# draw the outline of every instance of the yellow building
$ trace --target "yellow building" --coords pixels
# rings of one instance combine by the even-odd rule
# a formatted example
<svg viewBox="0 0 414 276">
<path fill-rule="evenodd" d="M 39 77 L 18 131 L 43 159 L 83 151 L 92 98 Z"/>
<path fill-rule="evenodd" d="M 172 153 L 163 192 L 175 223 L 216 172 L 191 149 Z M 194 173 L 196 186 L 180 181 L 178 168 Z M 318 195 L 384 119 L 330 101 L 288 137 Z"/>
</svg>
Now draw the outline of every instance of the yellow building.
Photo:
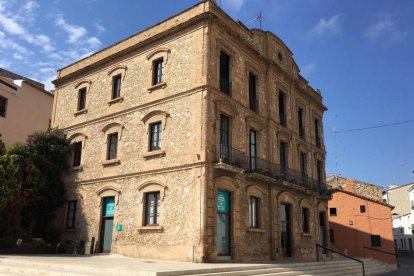
<svg viewBox="0 0 414 276">
<path fill-rule="evenodd" d="M 0 68 L 0 137 L 5 143 L 8 148 L 19 141 L 21 143 L 26 141 L 28 135 L 36 131 L 44 131 L 49 127 L 53 104 L 53 95 L 44 89 L 44 85 L 11 72 Z"/>
<path fill-rule="evenodd" d="M 204 262 L 223 260 L 271 260 L 292 257 L 299 259 L 315 259 L 315 243 L 325 244 L 328 238 L 326 216 L 328 195 L 326 191 L 324 167 L 325 152 L 322 128 L 324 107 L 320 93 L 311 88 L 299 73 L 299 69 L 286 45 L 275 34 L 255 29 L 250 30 L 240 23 L 234 21 L 212 1 L 206 0 L 160 23 L 58 71 L 52 124 L 65 130 L 75 149 L 71 161 L 72 169 L 64 178 L 68 194 L 68 205 L 62 212 L 58 223 L 65 238 L 87 241 L 88 247 L 93 240 L 95 252 L 110 252 L 139 257 Z"/>
</svg>

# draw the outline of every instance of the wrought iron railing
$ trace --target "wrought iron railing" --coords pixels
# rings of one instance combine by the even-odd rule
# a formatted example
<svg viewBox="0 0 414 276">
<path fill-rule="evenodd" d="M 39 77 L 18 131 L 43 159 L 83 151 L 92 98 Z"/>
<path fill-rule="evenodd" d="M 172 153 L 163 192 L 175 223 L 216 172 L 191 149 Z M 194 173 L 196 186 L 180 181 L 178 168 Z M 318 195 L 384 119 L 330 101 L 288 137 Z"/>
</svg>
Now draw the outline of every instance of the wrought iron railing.
<svg viewBox="0 0 414 276">
<path fill-rule="evenodd" d="M 224 144 L 219 144 L 215 146 L 215 163 L 222 163 L 243 169 L 247 172 L 260 174 L 265 176 L 290 182 L 319 193 L 329 195 L 329 190 L 325 183 L 311 178 L 303 172 L 294 170 L 268 161 L 254 156 L 248 158 L 245 153 Z"/>
<path fill-rule="evenodd" d="M 339 255 L 360 263 L 361 263 L 362 267 L 362 272 L 363 276 L 365 276 L 365 265 L 363 261 L 349 256 L 338 251 L 321 245 L 320 244 L 316 244 L 317 261 L 319 262 L 320 260 L 320 256 L 319 249 L 323 249 L 325 252 L 327 251 L 335 253 Z"/>
<path fill-rule="evenodd" d="M 245 153 L 230 147 L 229 145 L 219 144 L 220 145 L 216 145 L 216 158 L 215 162 L 228 164 L 236 167 L 243 168 L 245 167 L 246 160 Z"/>
</svg>

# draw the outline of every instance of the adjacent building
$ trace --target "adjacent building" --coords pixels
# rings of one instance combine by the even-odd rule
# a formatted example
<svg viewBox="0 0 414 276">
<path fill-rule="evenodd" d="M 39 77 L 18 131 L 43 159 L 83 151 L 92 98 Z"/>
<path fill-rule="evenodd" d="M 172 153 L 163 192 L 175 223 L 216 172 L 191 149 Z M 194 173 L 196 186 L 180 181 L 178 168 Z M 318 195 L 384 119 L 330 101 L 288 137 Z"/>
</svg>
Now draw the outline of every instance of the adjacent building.
<svg viewBox="0 0 414 276">
<path fill-rule="evenodd" d="M 245 27 L 242 23 L 234 21 L 212 1 L 205 0 L 183 12 L 58 71 L 52 122 L 53 126 L 64 129 L 74 146 L 70 172 L 64 177 L 68 201 L 57 222 L 65 238 L 93 242 L 94 252 L 114 252 L 130 256 L 200 262 L 212 262 L 220 260 L 249 261 L 272 260 L 290 257 L 297 259 L 316 259 L 315 243 L 326 244 L 329 239 L 327 219 L 327 201 L 330 197 L 325 184 L 325 152 L 322 121 L 325 109 L 320 92 L 312 89 L 301 75 L 288 47 L 273 33 Z"/>
<path fill-rule="evenodd" d="M 8 147 L 18 142 L 25 142 L 28 135 L 36 131 L 44 131 L 49 127 L 53 105 L 53 95 L 44 89 L 44 85 L 9 71 L 0 68 L 0 137 Z"/>
<path fill-rule="evenodd" d="M 395 208 L 392 215 L 393 231 L 395 247 L 398 252 L 402 254 L 414 254 L 414 247 L 413 243 L 414 235 L 414 183 L 410 183 L 408 184 L 399 186 L 393 185 L 389 186 L 387 190 L 383 192 L 383 197 L 384 201 L 395 206 Z"/>
<path fill-rule="evenodd" d="M 349 256 L 358 257 L 370 257 L 386 263 L 396 264 L 396 259 L 393 238 L 391 213 L 394 207 L 382 201 L 382 188 L 379 186 L 341 177 L 330 177 L 327 182 L 332 188 L 332 198 L 329 202 L 329 213 L 330 241 L 332 246 L 338 249 L 346 252 Z"/>
</svg>

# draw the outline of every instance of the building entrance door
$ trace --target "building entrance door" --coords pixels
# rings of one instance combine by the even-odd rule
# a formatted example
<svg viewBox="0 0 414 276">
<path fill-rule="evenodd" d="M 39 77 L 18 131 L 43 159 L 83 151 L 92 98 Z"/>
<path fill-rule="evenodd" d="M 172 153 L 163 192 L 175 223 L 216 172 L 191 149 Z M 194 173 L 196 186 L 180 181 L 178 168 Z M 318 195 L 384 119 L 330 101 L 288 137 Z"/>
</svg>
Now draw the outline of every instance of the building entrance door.
<svg viewBox="0 0 414 276">
<path fill-rule="evenodd" d="M 217 191 L 216 208 L 216 240 L 217 252 L 218 256 L 231 256 L 231 240 L 230 236 L 231 222 L 230 210 L 231 210 L 230 202 L 231 196 L 230 192 L 222 191 Z"/>
<path fill-rule="evenodd" d="M 291 257 L 292 255 L 292 245 L 291 224 L 291 205 L 287 204 L 281 204 L 280 209 L 279 218 L 280 216 L 280 222 L 281 244 L 283 257 Z"/>
<path fill-rule="evenodd" d="M 110 253 L 111 251 L 112 244 L 113 224 L 114 219 L 115 203 L 115 198 L 113 197 L 105 197 L 103 200 L 102 221 L 101 230 L 101 252 L 106 253 Z"/>
<path fill-rule="evenodd" d="M 326 246 L 326 232 L 325 227 L 326 225 L 325 212 L 319 212 L 319 217 L 320 239 L 320 243 L 322 246 Z"/>
</svg>

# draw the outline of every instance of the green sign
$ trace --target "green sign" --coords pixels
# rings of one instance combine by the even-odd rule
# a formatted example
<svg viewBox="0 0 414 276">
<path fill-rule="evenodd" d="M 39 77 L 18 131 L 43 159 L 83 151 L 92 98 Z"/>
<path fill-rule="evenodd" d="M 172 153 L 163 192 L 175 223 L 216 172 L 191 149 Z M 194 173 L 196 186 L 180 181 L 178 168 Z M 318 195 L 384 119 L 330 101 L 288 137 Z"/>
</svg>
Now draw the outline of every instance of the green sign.
<svg viewBox="0 0 414 276">
<path fill-rule="evenodd" d="M 118 231 L 122 231 L 122 224 L 118 223 L 116 226 L 116 230 Z"/>
<path fill-rule="evenodd" d="M 229 212 L 229 193 L 227 192 L 220 192 L 220 190 L 217 194 L 217 212 L 220 213 L 228 214 Z"/>
<path fill-rule="evenodd" d="M 110 198 L 105 198 L 105 209 L 104 216 L 114 216 L 115 206 L 115 201 L 114 197 L 108 197 Z"/>
</svg>

